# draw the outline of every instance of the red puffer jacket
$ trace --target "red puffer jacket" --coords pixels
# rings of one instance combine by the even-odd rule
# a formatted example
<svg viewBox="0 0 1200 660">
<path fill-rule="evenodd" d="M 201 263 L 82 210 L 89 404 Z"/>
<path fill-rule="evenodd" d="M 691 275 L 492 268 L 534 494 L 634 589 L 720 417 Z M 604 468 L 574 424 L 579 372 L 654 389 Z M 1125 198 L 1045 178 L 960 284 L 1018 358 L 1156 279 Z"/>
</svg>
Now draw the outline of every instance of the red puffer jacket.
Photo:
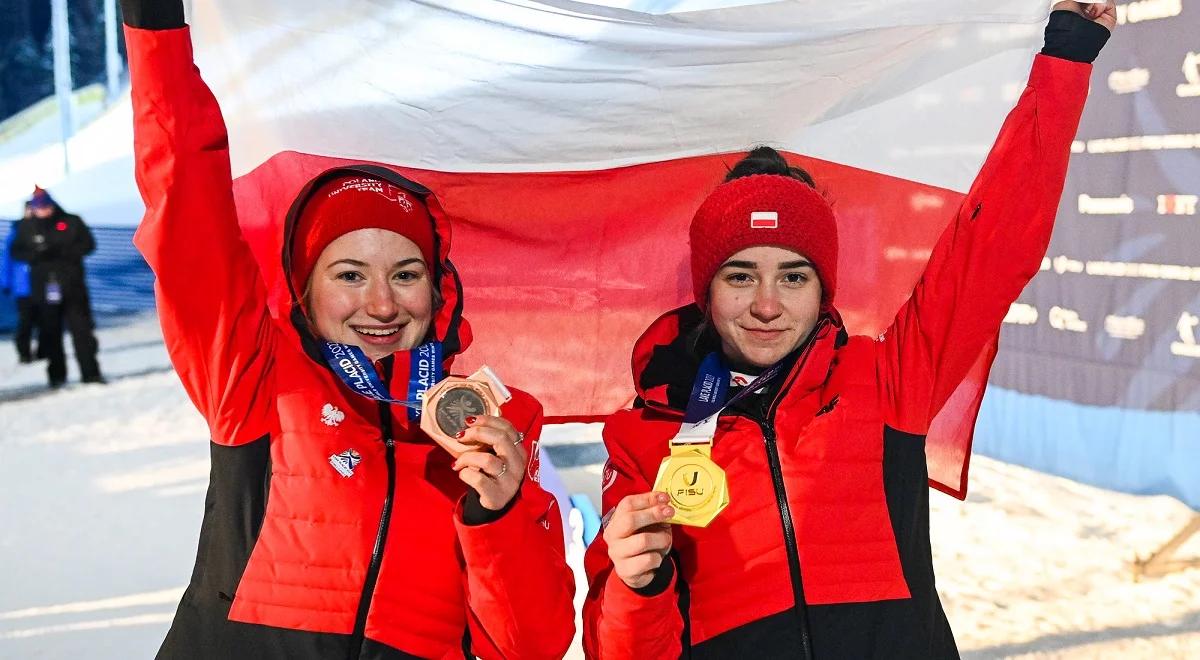
<svg viewBox="0 0 1200 660">
<path fill-rule="evenodd" d="M 322 360 L 301 316 L 274 320 L 268 312 L 268 290 L 240 231 L 234 205 L 226 133 L 217 103 L 194 68 L 188 29 L 125 29 L 132 77 L 138 183 L 148 209 L 135 241 L 157 275 L 156 292 L 165 341 L 181 381 L 211 429 L 212 472 L 195 570 L 160 657 L 254 658 L 559 658 L 573 636 L 573 578 L 565 563 L 561 518 L 554 499 L 537 484 L 537 457 L 534 451 L 522 489 L 504 514 L 466 523 L 464 509 L 479 505 L 451 468 L 452 458 L 409 421 L 406 411 L 353 394 Z M 357 167 L 425 199 L 438 227 L 435 280 L 445 300 L 433 326 L 449 357 L 466 348 L 470 338 L 458 278 L 449 260 L 450 228 L 436 199 L 426 189 L 384 168 Z M 409 399 L 410 379 L 429 366 L 428 357 L 412 350 L 386 357 L 376 365 L 395 398 Z M 534 446 L 542 425 L 541 406 L 529 395 L 517 391 L 502 412 Z"/>
<path fill-rule="evenodd" d="M 1087 92 L 1091 65 L 1038 55 L 1026 91 L 1006 121 L 994 147 L 953 222 L 943 234 L 916 289 L 887 331 L 878 338 L 847 335 L 836 312 L 828 308 L 807 343 L 791 356 L 791 371 L 761 394 L 721 414 L 711 458 L 727 472 L 731 504 L 708 528 L 675 526 L 673 551 L 649 588 L 633 592 L 613 572 L 602 537 L 587 550 L 587 568 L 591 588 L 584 614 L 586 652 L 595 658 L 754 657 L 877 658 L 951 658 L 959 655 L 935 589 L 930 549 L 924 439 L 932 420 L 997 332 L 1009 307 L 1039 268 L 1050 237 L 1074 137 Z M 639 341 L 632 360 L 639 405 L 610 416 L 603 433 L 610 460 L 605 472 L 603 508 L 609 512 L 627 495 L 649 491 L 681 419 L 701 358 L 720 345 L 700 331 L 703 316 L 693 305 L 662 316 Z"/>
</svg>

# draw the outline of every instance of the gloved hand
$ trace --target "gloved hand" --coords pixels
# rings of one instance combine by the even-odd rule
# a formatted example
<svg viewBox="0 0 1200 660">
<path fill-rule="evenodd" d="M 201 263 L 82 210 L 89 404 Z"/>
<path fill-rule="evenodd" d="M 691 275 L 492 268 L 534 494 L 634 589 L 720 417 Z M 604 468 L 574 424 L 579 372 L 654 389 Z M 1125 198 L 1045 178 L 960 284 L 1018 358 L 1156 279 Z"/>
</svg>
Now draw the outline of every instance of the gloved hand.
<svg viewBox="0 0 1200 660">
<path fill-rule="evenodd" d="M 122 19 L 125 24 L 131 27 L 150 30 L 162 30 L 180 28 L 186 26 L 182 0 L 121 0 Z"/>
<path fill-rule="evenodd" d="M 1107 3 L 1080 3 L 1072 1 L 1059 2 L 1055 4 L 1046 27 L 1043 54 L 1078 62 L 1093 62 L 1117 25 L 1114 0 L 1107 0 Z"/>
</svg>

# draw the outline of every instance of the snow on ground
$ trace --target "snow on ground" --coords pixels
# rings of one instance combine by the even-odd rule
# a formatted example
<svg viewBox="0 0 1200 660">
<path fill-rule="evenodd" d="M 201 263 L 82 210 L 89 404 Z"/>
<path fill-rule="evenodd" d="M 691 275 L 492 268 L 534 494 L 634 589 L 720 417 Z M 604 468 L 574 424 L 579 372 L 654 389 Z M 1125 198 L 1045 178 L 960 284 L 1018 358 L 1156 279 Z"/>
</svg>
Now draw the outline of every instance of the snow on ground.
<svg viewBox="0 0 1200 660">
<path fill-rule="evenodd" d="M 102 372 L 109 378 L 123 378 L 171 370 L 156 318 L 152 314 L 121 321 L 101 321 L 97 335 L 100 345 L 100 357 Z M 19 364 L 13 343 L 6 337 L 0 352 L 0 414 L 4 411 L 3 402 L 19 398 L 45 395 L 47 379 L 45 361 L 29 364 Z M 78 386 L 79 376 L 78 365 L 71 356 L 68 360 L 68 389 Z M 70 335 L 64 334 L 64 345 L 69 354 L 72 349 Z"/>
<path fill-rule="evenodd" d="M 1147 556 L 1184 526 L 1194 513 L 1178 501 L 1165 497 L 1139 497 L 1107 491 L 977 456 L 972 461 L 971 492 L 965 504 L 936 492 L 931 496 L 933 547 L 939 590 L 964 658 L 1200 658 L 1200 568 L 1135 583 L 1129 562 L 1137 556 Z M 1200 556 L 1200 536 L 1183 548 L 1183 556 Z"/>
<path fill-rule="evenodd" d="M 134 180 L 132 145 L 132 112 L 129 94 L 127 90 L 106 110 L 98 100 L 77 106 L 79 129 L 69 141 L 70 172 L 64 172 L 60 122 L 56 113 L 43 118 L 6 141 L 0 141 L 0 218 L 20 218 L 25 200 L 31 195 L 35 183 L 49 190 L 54 198 L 67 210 L 80 215 L 93 226 L 135 226 L 145 212 Z"/>
<path fill-rule="evenodd" d="M 7 568 L 0 592 L 0 657 L 128 659 L 152 656 L 165 633 L 194 559 L 208 471 L 207 432 L 169 368 L 153 317 L 100 330 L 102 366 L 112 382 L 106 386 L 70 386 L 56 393 L 43 390 L 44 365 L 17 365 L 11 342 L 0 344 L 0 565 Z M 1173 499 L 1130 496 L 1101 490 L 983 458 L 975 458 L 970 499 L 964 504 L 935 492 L 932 496 L 933 547 L 943 601 L 965 658 L 1200 658 L 1200 568 L 1135 583 L 1127 563 L 1136 555 L 1146 555 L 1185 524 L 1192 512 Z M 570 426 L 554 430 L 546 442 L 550 454 L 570 488 L 597 496 L 600 454 L 595 427 Z M 1199 537 L 1183 548 L 1183 555 L 1200 556 Z"/>
</svg>

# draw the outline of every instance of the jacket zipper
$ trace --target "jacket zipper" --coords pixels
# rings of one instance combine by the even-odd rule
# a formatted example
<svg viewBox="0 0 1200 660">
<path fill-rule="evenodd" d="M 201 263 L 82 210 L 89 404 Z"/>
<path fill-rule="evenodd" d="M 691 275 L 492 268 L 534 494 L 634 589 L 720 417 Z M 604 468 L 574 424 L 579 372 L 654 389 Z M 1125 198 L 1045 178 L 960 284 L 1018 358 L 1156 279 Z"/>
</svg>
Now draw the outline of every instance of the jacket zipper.
<svg viewBox="0 0 1200 660">
<path fill-rule="evenodd" d="M 779 404 L 783 399 L 793 379 L 789 378 L 783 385 L 768 410 L 765 420 L 756 420 L 763 434 L 765 447 L 784 538 L 791 583 L 801 636 L 802 657 L 808 660 L 813 658 L 809 621 L 794 525 L 777 445 L 777 437 L 773 426 L 775 413 Z M 792 373 L 800 372 L 807 360 L 810 348 L 816 337 L 823 330 L 824 320 L 812 331 Z"/>
<path fill-rule="evenodd" d="M 808 350 L 829 320 L 821 319 L 810 334 L 803 351 L 787 380 L 769 407 L 765 421 L 755 418 L 764 436 L 764 440 L 777 506 L 780 516 L 789 566 L 790 576 L 801 637 L 803 656 L 806 660 L 812 660 L 813 656 L 807 606 L 804 596 L 803 584 L 797 543 L 778 451 L 773 424 L 775 411 L 791 383 L 792 375 L 800 371 L 808 356 Z M 673 408 L 647 400 L 647 407 L 671 414 L 679 414 Z M 691 647 L 689 642 L 685 645 L 689 658 Z"/>
<path fill-rule="evenodd" d="M 392 422 L 392 415 L 390 404 L 379 401 L 380 426 L 385 447 L 385 459 L 387 470 L 387 486 L 371 558 L 363 586 L 350 645 L 348 657 L 352 660 L 360 657 L 365 639 L 365 625 L 381 565 L 391 516 L 396 476 Z M 389 382 L 392 374 L 392 363 L 389 357 L 381 361 L 384 383 Z"/>
<path fill-rule="evenodd" d="M 777 448 L 775 431 L 769 423 L 759 422 L 765 441 L 765 445 L 774 488 L 774 492 L 782 526 L 790 573 L 791 582 L 800 629 L 803 654 L 804 659 L 812 660 L 812 655 L 808 616 L 794 527 L 787 496 L 785 484 Z"/>
</svg>

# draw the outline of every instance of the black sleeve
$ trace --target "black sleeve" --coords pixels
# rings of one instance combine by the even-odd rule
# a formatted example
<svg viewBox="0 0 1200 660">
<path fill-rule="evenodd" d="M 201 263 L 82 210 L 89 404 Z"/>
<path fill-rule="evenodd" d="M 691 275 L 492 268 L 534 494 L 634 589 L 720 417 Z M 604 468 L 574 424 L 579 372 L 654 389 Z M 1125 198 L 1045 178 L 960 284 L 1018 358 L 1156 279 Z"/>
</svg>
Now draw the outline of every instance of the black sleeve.
<svg viewBox="0 0 1200 660">
<path fill-rule="evenodd" d="M 71 244 L 67 248 L 67 256 L 74 258 L 82 258 L 94 252 L 95 248 L 95 242 L 94 237 L 89 228 L 78 216 L 71 216 L 71 222 L 76 226 Z"/>
<path fill-rule="evenodd" d="M 632 590 L 641 596 L 650 597 L 656 596 L 662 593 L 669 586 L 675 571 L 674 563 L 672 555 L 668 555 L 656 570 L 652 579 L 649 583 L 642 587 Z"/>
<path fill-rule="evenodd" d="M 519 490 L 501 510 L 491 510 L 482 505 L 478 492 L 471 488 L 468 488 L 463 506 L 463 521 L 465 525 L 470 526 L 482 525 L 498 520 L 510 510 L 520 495 Z"/>
<path fill-rule="evenodd" d="M 32 231 L 30 229 L 30 223 L 22 219 L 14 228 L 15 236 L 10 251 L 11 258 L 26 263 L 33 263 L 35 259 L 39 254 L 31 238 Z"/>
<path fill-rule="evenodd" d="M 151 30 L 163 30 L 180 28 L 186 25 L 182 0 L 120 0 L 123 22 L 130 27 Z"/>
<path fill-rule="evenodd" d="M 1090 63 L 1094 61 L 1110 36 L 1109 29 L 1075 12 L 1067 10 L 1058 10 L 1051 12 L 1045 32 L 1045 42 L 1042 54 L 1078 62 Z"/>
</svg>

